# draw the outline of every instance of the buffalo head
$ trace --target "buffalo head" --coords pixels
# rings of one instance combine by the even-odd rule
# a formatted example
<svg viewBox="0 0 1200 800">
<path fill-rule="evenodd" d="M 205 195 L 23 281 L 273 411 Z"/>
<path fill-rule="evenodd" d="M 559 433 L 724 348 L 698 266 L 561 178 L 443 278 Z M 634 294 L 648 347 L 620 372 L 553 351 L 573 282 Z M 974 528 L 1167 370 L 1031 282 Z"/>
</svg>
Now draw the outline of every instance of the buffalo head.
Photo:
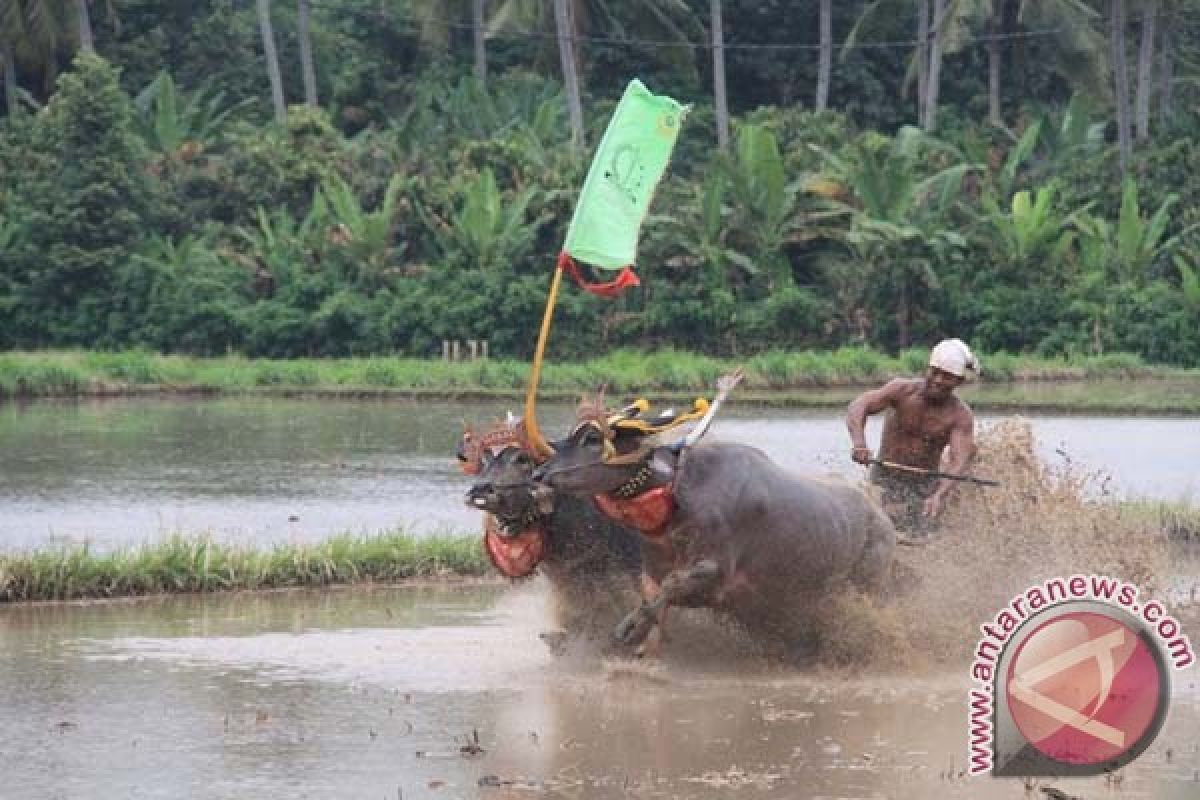
<svg viewBox="0 0 1200 800">
<path fill-rule="evenodd" d="M 481 454 L 476 481 L 467 491 L 465 499 L 467 505 L 495 516 L 505 529 L 516 531 L 528 526 L 541 514 L 549 512 L 549 489 L 536 487 L 532 478 L 536 464 L 531 455 L 522 447 L 511 445 L 495 453 L 485 449 Z"/>
<path fill-rule="evenodd" d="M 647 454 L 621 453 L 615 448 L 605 427 L 593 421 L 579 423 L 566 439 L 556 444 L 556 454 L 534 471 L 533 480 L 563 493 L 593 495 L 611 492 L 627 484 L 643 468 Z"/>
</svg>

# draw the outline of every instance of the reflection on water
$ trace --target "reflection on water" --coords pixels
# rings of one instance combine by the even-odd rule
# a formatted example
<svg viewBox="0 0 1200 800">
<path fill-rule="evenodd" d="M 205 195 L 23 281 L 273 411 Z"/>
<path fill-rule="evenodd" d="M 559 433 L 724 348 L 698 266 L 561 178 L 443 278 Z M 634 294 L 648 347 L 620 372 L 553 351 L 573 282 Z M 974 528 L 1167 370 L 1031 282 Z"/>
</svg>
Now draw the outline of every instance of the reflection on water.
<svg viewBox="0 0 1200 800">
<path fill-rule="evenodd" d="M 258 542 L 320 540 L 339 532 L 374 532 L 402 525 L 417 531 L 478 531 L 480 516 L 461 502 L 468 483 L 453 461 L 453 448 L 465 420 L 481 424 L 506 412 L 505 404 L 421 403 L 397 399 L 365 401 L 232 397 L 208 400 L 145 398 L 0 406 L 0 547 L 22 547 L 56 541 L 89 539 L 99 547 L 157 539 L 173 531 L 210 532 L 221 539 Z M 1200 428 L 1195 419 L 1060 417 L 1032 416 L 1043 459 L 1061 465 L 1065 454 L 1086 469 L 1107 471 L 1113 492 L 1176 500 L 1200 494 L 1194 464 L 1200 452 Z M 735 399 L 715 424 L 712 436 L 755 444 L 788 468 L 862 475 L 848 459 L 845 428 L 838 411 L 779 411 L 738 406 Z M 564 430 L 572 408 L 560 405 L 545 408 L 542 422 L 547 431 Z"/>
<path fill-rule="evenodd" d="M 0 608 L 0 707 L 8 724 L 0 745 L 5 798 L 111 797 L 280 798 L 730 797 L 1023 798 L 1019 782 L 964 778 L 966 674 L 887 676 L 801 674 L 761 664 L 735 652 L 693 652 L 659 670 L 628 663 L 563 662 L 549 657 L 536 639 L 544 598 L 535 584 L 512 590 L 492 586 L 187 598 L 94 606 Z M 1077 797 L 1195 798 L 1200 787 L 1200 697 L 1193 672 L 1181 675 L 1167 726 L 1151 749 L 1128 769 L 1117 794 L 1100 779 L 1056 783 Z"/>
</svg>

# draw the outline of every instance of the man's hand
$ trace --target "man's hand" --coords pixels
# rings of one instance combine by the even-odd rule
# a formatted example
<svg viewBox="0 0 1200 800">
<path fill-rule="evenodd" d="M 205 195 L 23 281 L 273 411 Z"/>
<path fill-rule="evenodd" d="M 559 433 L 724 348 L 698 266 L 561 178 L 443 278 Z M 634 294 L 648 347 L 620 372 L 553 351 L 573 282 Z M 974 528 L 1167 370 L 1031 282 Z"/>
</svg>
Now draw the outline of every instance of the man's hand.
<svg viewBox="0 0 1200 800">
<path fill-rule="evenodd" d="M 942 498 L 940 494 L 935 493 L 925 500 L 923 511 L 924 515 L 930 518 L 936 518 L 941 513 L 942 507 Z"/>
<path fill-rule="evenodd" d="M 851 457 L 853 461 L 865 466 L 869 465 L 872 459 L 872 451 L 867 447 L 854 447 L 852 450 Z"/>
</svg>

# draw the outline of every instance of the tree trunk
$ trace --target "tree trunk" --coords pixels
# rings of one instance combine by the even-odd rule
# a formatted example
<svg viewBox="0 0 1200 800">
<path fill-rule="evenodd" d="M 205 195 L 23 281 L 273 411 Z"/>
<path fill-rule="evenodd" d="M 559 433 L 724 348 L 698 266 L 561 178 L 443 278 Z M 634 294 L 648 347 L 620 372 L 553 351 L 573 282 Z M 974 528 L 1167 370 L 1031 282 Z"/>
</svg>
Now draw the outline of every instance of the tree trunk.
<svg viewBox="0 0 1200 800">
<path fill-rule="evenodd" d="M 819 15 L 819 59 L 818 76 L 815 105 L 816 110 L 821 111 L 827 109 L 831 77 L 833 48 L 832 31 L 832 0 L 820 0 Z"/>
<path fill-rule="evenodd" d="M 1160 81 L 1160 119 L 1164 122 L 1168 122 L 1174 119 L 1173 101 L 1174 93 L 1173 89 L 1174 75 L 1174 44 L 1171 25 L 1165 24 L 1162 29 L 1160 49 L 1161 47 Z"/>
<path fill-rule="evenodd" d="M 917 76 L 917 120 L 919 125 L 923 123 L 924 105 L 927 92 L 927 72 L 929 64 L 929 0 L 918 0 L 917 5 L 918 20 L 917 25 L 916 72 Z"/>
<path fill-rule="evenodd" d="M 902 276 L 900 282 L 899 302 L 896 314 L 897 330 L 897 350 L 903 350 L 909 347 L 911 343 L 912 317 L 912 307 L 909 280 L 906 276 Z"/>
<path fill-rule="evenodd" d="M 989 21 L 988 31 L 990 36 L 987 46 L 988 52 L 989 122 L 995 126 L 1003 126 L 1003 117 L 1001 105 L 1001 87 L 1002 43 L 999 37 L 1003 30 L 1003 25 L 1005 6 L 1004 0 L 994 0 L 994 6 L 993 13 Z"/>
<path fill-rule="evenodd" d="M 8 120 L 17 115 L 17 60 L 13 55 L 13 47 L 6 42 L 0 42 L 0 60 L 4 61 L 4 93 L 5 107 L 8 111 Z"/>
<path fill-rule="evenodd" d="M 728 108 L 727 103 L 723 34 L 722 4 L 720 0 L 710 0 L 711 33 L 713 52 L 713 68 L 714 94 L 718 147 L 722 151 L 728 150 L 730 137 Z"/>
<path fill-rule="evenodd" d="M 942 59 L 943 38 L 942 29 L 945 22 L 947 0 L 934 0 L 933 11 L 933 26 L 929 48 L 929 69 L 927 77 L 927 82 L 924 117 L 922 127 L 926 132 L 933 132 L 936 128 L 940 83 L 940 71 Z"/>
<path fill-rule="evenodd" d="M 310 7 L 309 0 L 298 0 L 297 21 L 299 44 L 306 104 L 314 108 L 318 107 L 318 97 L 310 31 Z"/>
<path fill-rule="evenodd" d="M 572 145 L 576 148 L 581 148 L 584 144 L 584 133 L 580 89 L 574 44 L 575 38 L 568 0 L 553 0 L 557 37 L 567 99 L 569 116 L 572 133 Z"/>
<path fill-rule="evenodd" d="M 14 48 L 6 43 L 0 45 L 0 59 L 2 59 L 5 85 L 4 89 L 7 114 L 10 120 L 18 113 L 17 82 L 14 52 Z"/>
<path fill-rule="evenodd" d="M 1141 40 L 1139 50 L 1137 70 L 1136 106 L 1137 140 L 1142 143 L 1150 138 L 1150 114 L 1151 96 L 1153 92 L 1153 70 L 1155 29 L 1159 0 L 1144 0 L 1142 12 Z"/>
<path fill-rule="evenodd" d="M 270 0 L 257 0 L 257 8 L 260 28 L 271 89 L 275 117 L 276 121 L 282 124 L 286 121 L 286 107 L 283 94 L 281 73 L 270 16 Z"/>
<path fill-rule="evenodd" d="M 88 7 L 88 0 L 74 0 L 76 10 L 77 26 L 79 38 L 79 47 L 82 52 L 94 52 L 94 40 Z"/>
<path fill-rule="evenodd" d="M 1112 50 L 1112 64 L 1114 76 L 1114 84 L 1121 172 L 1127 173 L 1132 155 L 1132 140 L 1128 78 L 1126 59 L 1125 24 L 1126 20 L 1124 0 L 1110 0 L 1110 42 Z"/>
<path fill-rule="evenodd" d="M 474 50 L 474 70 L 476 79 L 482 84 L 486 83 L 487 73 L 487 65 L 485 41 L 485 0 L 473 0 L 472 7 L 472 26 Z"/>
</svg>

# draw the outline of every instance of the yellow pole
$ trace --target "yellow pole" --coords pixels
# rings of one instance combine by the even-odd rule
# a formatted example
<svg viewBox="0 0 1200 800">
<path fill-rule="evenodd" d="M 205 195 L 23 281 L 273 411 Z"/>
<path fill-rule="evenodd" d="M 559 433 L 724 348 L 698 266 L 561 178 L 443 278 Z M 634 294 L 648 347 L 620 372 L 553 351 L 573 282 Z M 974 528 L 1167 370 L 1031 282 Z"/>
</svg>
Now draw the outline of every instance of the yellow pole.
<svg viewBox="0 0 1200 800">
<path fill-rule="evenodd" d="M 523 421 L 531 444 L 540 455 L 548 457 L 553 455 L 554 451 L 542 435 L 536 421 L 536 397 L 541 368 L 558 292 L 562 281 L 563 270 L 560 264 L 556 267 L 547 302 L 531 369 L 530 378 L 525 401 Z"/>
</svg>

